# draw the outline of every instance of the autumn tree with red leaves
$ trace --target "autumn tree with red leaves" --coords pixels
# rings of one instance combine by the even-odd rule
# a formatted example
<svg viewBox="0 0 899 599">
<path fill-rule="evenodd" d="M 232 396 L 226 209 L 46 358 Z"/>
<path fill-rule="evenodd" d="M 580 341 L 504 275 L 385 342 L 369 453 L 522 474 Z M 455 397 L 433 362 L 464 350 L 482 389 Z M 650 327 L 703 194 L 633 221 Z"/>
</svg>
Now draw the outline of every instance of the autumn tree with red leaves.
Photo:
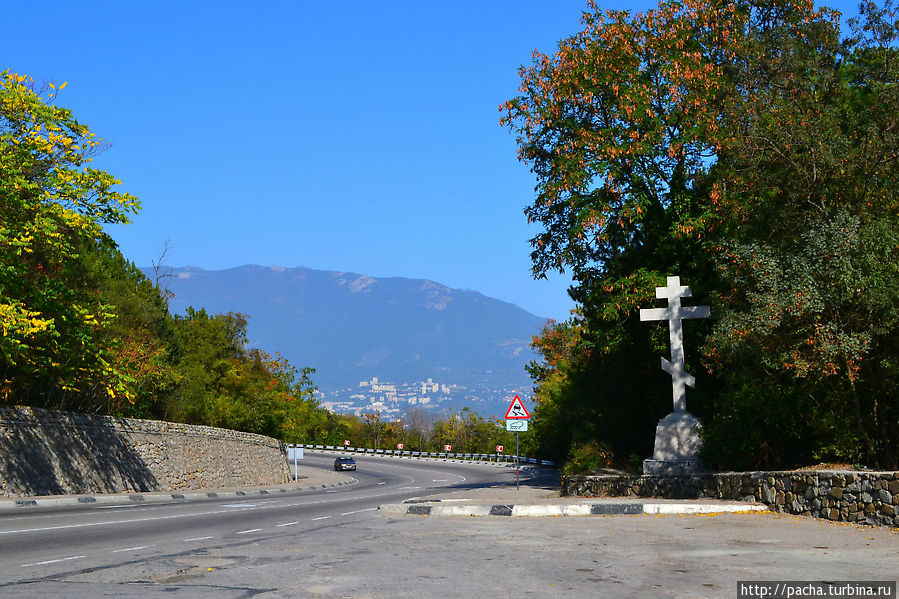
<svg viewBox="0 0 899 599">
<path fill-rule="evenodd" d="M 563 459 L 580 443 L 610 443 L 619 464 L 649 456 L 655 420 L 671 410 L 667 376 L 656 367 L 667 343 L 666 327 L 637 322 L 638 306 L 649 306 L 666 275 L 679 274 L 698 296 L 714 299 L 713 322 L 692 325 L 686 358 L 700 381 L 687 406 L 706 421 L 708 461 L 725 466 L 775 466 L 816 459 L 895 463 L 898 452 L 889 446 L 889 426 L 895 434 L 896 401 L 866 402 L 866 392 L 888 393 L 899 376 L 865 380 L 864 369 L 877 361 L 878 377 L 897 352 L 870 337 L 875 322 L 895 322 L 896 291 L 866 297 L 866 292 L 898 288 L 896 269 L 880 268 L 852 303 L 816 294 L 819 303 L 772 328 L 763 311 L 771 283 L 781 288 L 775 303 L 783 307 L 796 286 L 819 291 L 837 287 L 844 296 L 851 277 L 866 268 L 866 254 L 888 262 L 896 251 L 880 233 L 896 224 L 895 14 L 867 3 L 853 38 L 841 40 L 838 14 L 803 1 L 728 2 L 690 0 L 665 2 L 648 12 L 601 11 L 592 1 L 582 19 L 583 31 L 560 42 L 554 56 L 535 52 L 532 64 L 521 69 L 520 95 L 501 106 L 502 120 L 518 137 L 520 158 L 537 176 L 536 198 L 524 213 L 543 229 L 532 239 L 533 273 L 540 278 L 552 270 L 571 272 L 578 309 L 572 321 L 549 329 L 535 342 L 546 361 L 530 367 L 538 386 L 536 429 L 545 451 Z M 753 247 L 765 245 L 756 255 L 803 265 L 805 278 L 795 269 L 752 268 Z M 822 242 L 839 223 L 867 231 L 830 244 Z M 841 246 L 841 270 L 820 267 Z M 782 356 L 795 355 L 806 368 L 789 367 Z M 832 359 L 808 349 L 816 338 Z"/>
</svg>

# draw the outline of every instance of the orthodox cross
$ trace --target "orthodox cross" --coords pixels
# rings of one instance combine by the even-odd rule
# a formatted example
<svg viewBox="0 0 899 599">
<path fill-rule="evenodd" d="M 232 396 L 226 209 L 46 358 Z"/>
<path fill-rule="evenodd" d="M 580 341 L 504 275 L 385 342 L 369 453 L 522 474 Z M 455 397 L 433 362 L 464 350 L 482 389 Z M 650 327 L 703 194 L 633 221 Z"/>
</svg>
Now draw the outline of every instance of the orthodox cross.
<svg viewBox="0 0 899 599">
<path fill-rule="evenodd" d="M 669 299 L 667 308 L 640 309 L 640 321 L 661 320 L 668 320 L 671 351 L 671 361 L 661 358 L 662 369 L 672 376 L 674 412 L 686 412 L 685 385 L 695 387 L 695 378 L 686 372 L 685 367 L 683 343 L 682 319 L 690 319 L 707 318 L 711 312 L 708 306 L 681 307 L 681 297 L 691 297 L 691 291 L 689 287 L 680 285 L 679 276 L 667 277 L 667 287 L 656 287 L 656 298 L 661 299 Z"/>
</svg>

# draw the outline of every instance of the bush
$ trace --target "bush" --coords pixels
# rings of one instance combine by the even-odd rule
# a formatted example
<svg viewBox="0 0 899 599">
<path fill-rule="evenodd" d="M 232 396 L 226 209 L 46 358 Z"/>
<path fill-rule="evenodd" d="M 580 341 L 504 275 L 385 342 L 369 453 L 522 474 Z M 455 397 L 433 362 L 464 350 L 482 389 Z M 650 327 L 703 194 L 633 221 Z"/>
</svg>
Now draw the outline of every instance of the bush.
<svg viewBox="0 0 899 599">
<path fill-rule="evenodd" d="M 597 470 L 611 467 L 613 454 L 608 445 L 601 442 L 592 441 L 588 442 L 578 442 L 572 445 L 570 452 L 561 473 L 566 475 L 581 474 L 590 474 Z"/>
</svg>

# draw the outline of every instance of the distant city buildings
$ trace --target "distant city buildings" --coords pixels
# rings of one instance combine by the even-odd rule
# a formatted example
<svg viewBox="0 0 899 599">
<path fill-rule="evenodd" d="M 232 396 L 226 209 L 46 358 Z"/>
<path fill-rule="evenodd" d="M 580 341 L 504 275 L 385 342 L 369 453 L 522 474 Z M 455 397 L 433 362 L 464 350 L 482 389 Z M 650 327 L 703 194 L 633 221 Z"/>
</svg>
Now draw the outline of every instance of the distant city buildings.
<svg viewBox="0 0 899 599">
<path fill-rule="evenodd" d="M 399 418 L 410 408 L 424 409 L 439 414 L 453 412 L 467 406 L 484 417 L 495 415 L 502 416 L 512 397 L 517 394 L 524 395 L 528 392 L 518 387 L 492 387 L 481 385 L 471 388 L 459 385 L 439 382 L 429 378 L 425 381 L 405 382 L 385 382 L 376 376 L 367 381 L 361 381 L 354 387 L 318 392 L 322 407 L 335 413 L 360 415 L 380 410 L 382 417 Z"/>
</svg>

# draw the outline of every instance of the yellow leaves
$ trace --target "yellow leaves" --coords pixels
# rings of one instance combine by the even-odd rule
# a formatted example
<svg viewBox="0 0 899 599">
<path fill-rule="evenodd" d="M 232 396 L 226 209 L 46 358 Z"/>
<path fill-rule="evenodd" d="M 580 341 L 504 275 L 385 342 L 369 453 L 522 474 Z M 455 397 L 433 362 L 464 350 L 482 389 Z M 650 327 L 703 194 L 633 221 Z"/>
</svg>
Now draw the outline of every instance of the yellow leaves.
<svg viewBox="0 0 899 599">
<path fill-rule="evenodd" d="M 26 309 L 22 304 L 13 302 L 14 303 L 0 303 L 0 327 L 3 333 L 3 344 L 23 345 L 26 340 L 42 332 L 50 330 L 53 324 L 53 319 L 42 318 L 41 312 Z"/>
</svg>

